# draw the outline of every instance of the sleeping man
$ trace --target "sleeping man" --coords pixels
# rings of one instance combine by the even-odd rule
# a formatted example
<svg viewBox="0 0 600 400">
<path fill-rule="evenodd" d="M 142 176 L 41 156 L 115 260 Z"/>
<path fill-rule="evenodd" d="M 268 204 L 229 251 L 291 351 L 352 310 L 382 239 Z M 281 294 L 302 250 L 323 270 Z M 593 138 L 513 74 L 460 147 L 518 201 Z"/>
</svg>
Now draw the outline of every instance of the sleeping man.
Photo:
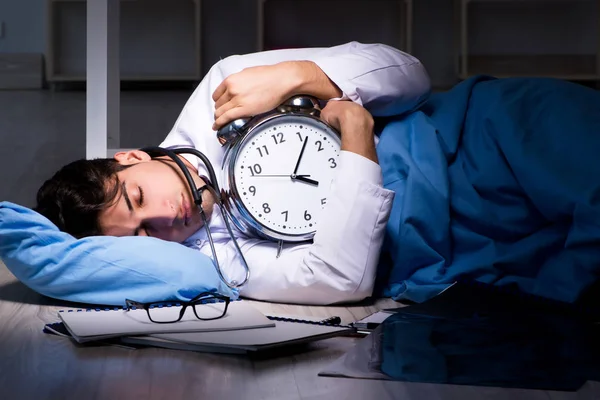
<svg viewBox="0 0 600 400">
<path fill-rule="evenodd" d="M 205 154 L 216 169 L 220 167 L 225 152 L 214 132 L 235 119 L 261 114 L 275 108 L 293 95 L 302 94 L 315 96 L 325 104 L 320 117 L 341 132 L 341 149 L 336 176 L 314 240 L 309 243 L 285 244 L 279 255 L 276 243 L 234 232 L 250 270 L 250 280 L 239 289 L 242 296 L 263 300 L 319 304 L 356 301 L 372 295 L 380 251 L 395 192 L 382 187 L 382 177 L 375 146 L 373 116 L 382 117 L 405 114 L 425 100 L 429 93 L 430 83 L 425 69 L 417 59 L 387 45 L 353 43 L 330 48 L 283 50 L 229 57 L 214 65 L 187 102 L 172 130 L 160 146 L 168 148 L 193 147 Z M 166 157 L 152 159 L 146 152 L 135 150 L 117 153 L 112 159 L 80 160 L 65 166 L 43 185 L 38 193 L 36 209 L 64 231 L 78 238 L 96 235 L 125 236 L 150 236 L 183 244 L 211 256 L 211 251 L 203 224 L 187 183 L 173 161 Z M 209 191 L 203 191 L 203 207 L 208 218 L 219 262 L 226 276 L 240 280 L 243 267 L 224 225 L 223 216 Z M 206 184 L 207 169 L 195 158 L 182 158 L 199 188 Z"/>
<path fill-rule="evenodd" d="M 215 167 L 220 168 L 224 153 L 214 131 L 239 117 L 256 115 L 272 109 L 294 94 L 310 94 L 324 101 L 322 118 L 341 131 L 342 148 L 338 169 L 313 242 L 285 245 L 279 258 L 276 243 L 236 233 L 250 269 L 250 280 L 240 291 L 241 296 L 272 301 L 323 304 L 361 300 L 374 292 L 397 299 L 425 301 L 459 279 L 473 279 L 496 285 L 515 285 L 526 292 L 569 302 L 577 301 L 600 277 L 600 92 L 558 79 L 471 77 L 446 92 L 430 94 L 426 69 L 414 58 L 388 46 L 352 43 L 327 49 L 298 49 L 229 57 L 215 65 L 196 89 L 162 147 L 193 147 L 205 153 Z M 37 209 L 63 230 L 79 237 L 98 234 L 119 236 L 146 235 L 182 243 L 210 256 L 209 243 L 196 211 L 190 213 L 190 191 L 169 159 L 153 160 L 143 151 L 117 153 L 114 159 L 78 161 L 63 168 L 39 190 Z M 210 191 L 202 192 L 220 263 L 230 279 L 241 280 L 243 270 L 218 208 L 212 206 Z M 199 187 L 205 183 L 206 168 L 193 157 L 186 161 Z"/>
</svg>

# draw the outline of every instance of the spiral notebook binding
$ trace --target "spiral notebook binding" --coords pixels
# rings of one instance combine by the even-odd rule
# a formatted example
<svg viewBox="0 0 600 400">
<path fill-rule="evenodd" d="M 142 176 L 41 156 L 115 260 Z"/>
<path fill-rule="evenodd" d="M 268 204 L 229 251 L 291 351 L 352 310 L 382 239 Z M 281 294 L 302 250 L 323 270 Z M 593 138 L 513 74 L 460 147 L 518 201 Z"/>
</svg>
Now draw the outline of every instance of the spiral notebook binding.
<svg viewBox="0 0 600 400">
<path fill-rule="evenodd" d="M 267 315 L 266 317 L 270 320 L 276 321 L 300 323 L 316 325 L 325 326 L 340 327 L 344 327 L 351 328 L 351 326 L 341 325 L 341 317 L 336 316 L 329 317 L 318 321 L 293 318 L 284 317 L 272 316 Z"/>
</svg>

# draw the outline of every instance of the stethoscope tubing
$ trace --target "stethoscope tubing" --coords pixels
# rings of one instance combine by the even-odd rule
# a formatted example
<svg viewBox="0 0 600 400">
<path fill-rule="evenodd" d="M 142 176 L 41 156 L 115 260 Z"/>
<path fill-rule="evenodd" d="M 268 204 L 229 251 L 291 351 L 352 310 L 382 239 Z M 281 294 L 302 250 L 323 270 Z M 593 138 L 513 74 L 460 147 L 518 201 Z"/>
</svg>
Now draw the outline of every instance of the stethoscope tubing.
<svg viewBox="0 0 600 400">
<path fill-rule="evenodd" d="M 230 288 L 234 289 L 242 286 L 247 283 L 250 275 L 250 271 L 244 256 L 232 230 L 229 220 L 229 216 L 223 204 L 217 178 L 213 168 L 208 158 L 202 153 L 196 149 L 192 148 L 184 148 L 168 149 L 155 146 L 142 148 L 141 151 L 148 153 L 151 157 L 162 156 L 167 156 L 173 160 L 181 170 L 190 188 L 194 202 L 198 207 L 206 231 L 214 261 L 215 267 L 220 279 Z M 202 192 L 206 189 L 215 197 L 215 203 L 220 208 L 228 232 L 241 259 L 245 272 L 244 279 L 240 282 L 227 280 L 223 274 L 217 255 L 207 218 L 202 206 Z M 191 154 L 201 159 L 205 166 L 209 175 L 209 182 L 204 186 L 198 189 L 187 167 L 184 163 L 178 156 L 178 154 Z"/>
</svg>

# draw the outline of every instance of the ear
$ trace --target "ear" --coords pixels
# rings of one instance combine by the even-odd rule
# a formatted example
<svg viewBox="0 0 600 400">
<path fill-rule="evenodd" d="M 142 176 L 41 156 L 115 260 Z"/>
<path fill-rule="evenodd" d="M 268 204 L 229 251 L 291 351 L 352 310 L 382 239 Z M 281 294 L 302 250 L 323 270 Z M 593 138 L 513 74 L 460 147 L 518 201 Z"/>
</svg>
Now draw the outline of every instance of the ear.
<svg viewBox="0 0 600 400">
<path fill-rule="evenodd" d="M 132 150 L 128 151 L 124 151 L 118 152 L 114 155 L 115 160 L 117 160 L 120 164 L 125 165 L 131 165 L 143 162 L 147 162 L 151 160 L 150 155 L 140 150 Z"/>
</svg>

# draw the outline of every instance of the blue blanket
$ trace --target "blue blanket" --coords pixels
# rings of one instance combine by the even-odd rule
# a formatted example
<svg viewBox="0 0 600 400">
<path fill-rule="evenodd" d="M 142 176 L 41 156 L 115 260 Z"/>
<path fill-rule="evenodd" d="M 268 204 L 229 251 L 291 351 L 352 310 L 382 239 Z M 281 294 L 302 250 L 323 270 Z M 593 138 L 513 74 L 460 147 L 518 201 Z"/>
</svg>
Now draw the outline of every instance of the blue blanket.
<svg viewBox="0 0 600 400">
<path fill-rule="evenodd" d="M 421 302 L 433 296 L 458 279 L 473 279 L 497 285 L 515 284 L 523 291 L 564 301 L 572 302 L 600 276 L 600 92 L 575 84 L 553 79 L 531 78 L 497 79 L 480 76 L 462 82 L 449 92 L 434 95 L 419 111 L 390 121 L 381 133 L 378 151 L 386 187 L 396 192 L 380 269 L 384 296 Z"/>
</svg>

